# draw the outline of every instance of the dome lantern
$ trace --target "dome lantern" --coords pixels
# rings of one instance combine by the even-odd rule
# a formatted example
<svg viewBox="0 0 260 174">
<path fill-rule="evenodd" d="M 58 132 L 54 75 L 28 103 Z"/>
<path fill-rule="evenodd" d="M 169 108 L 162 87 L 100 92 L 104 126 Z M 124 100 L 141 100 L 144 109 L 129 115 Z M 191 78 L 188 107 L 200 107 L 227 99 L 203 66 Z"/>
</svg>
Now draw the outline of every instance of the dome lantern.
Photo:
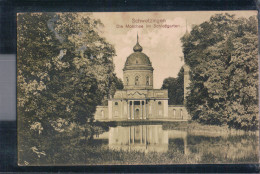
<svg viewBox="0 0 260 174">
<path fill-rule="evenodd" d="M 132 69 L 132 70 L 134 69 L 138 70 L 142 69 L 146 69 L 153 70 L 152 65 L 148 56 L 142 52 L 143 48 L 140 46 L 139 41 L 138 34 L 137 37 L 137 42 L 133 49 L 134 51 L 133 53 L 128 56 L 123 70 Z"/>
<path fill-rule="evenodd" d="M 139 43 L 138 38 L 138 33 L 137 35 L 137 43 L 136 44 L 133 48 L 134 52 L 142 52 L 142 48 Z"/>
</svg>

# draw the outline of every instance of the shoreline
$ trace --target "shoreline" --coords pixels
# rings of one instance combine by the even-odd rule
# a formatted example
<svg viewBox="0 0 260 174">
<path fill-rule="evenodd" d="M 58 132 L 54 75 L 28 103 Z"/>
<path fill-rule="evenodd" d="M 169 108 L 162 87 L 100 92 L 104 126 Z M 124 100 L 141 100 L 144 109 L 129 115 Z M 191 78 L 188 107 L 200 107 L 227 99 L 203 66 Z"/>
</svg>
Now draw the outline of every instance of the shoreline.
<svg viewBox="0 0 260 174">
<path fill-rule="evenodd" d="M 195 121 L 185 121 L 181 120 L 173 121 L 167 121 L 159 120 L 161 121 L 153 120 L 141 120 L 143 121 L 135 120 L 137 121 L 132 120 L 130 121 L 111 121 L 99 122 L 101 121 L 94 122 L 93 121 L 94 125 L 99 126 L 105 125 L 109 127 L 124 126 L 128 126 L 149 125 L 162 125 L 164 130 L 185 130 L 190 133 L 193 134 L 201 134 L 203 133 L 215 135 L 215 136 L 219 135 L 236 135 L 251 134 L 255 134 L 259 137 L 259 131 L 250 131 L 240 130 L 232 128 L 228 128 L 228 125 L 220 125 L 222 126 L 214 125 L 207 125 L 199 123 Z"/>
</svg>

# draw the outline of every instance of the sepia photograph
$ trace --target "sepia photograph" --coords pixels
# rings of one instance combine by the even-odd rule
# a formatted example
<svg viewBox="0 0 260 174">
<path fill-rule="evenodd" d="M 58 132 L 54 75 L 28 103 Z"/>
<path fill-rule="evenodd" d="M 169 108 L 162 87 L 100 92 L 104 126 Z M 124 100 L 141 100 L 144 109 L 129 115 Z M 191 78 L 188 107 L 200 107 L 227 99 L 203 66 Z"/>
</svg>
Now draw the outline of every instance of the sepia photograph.
<svg viewBox="0 0 260 174">
<path fill-rule="evenodd" d="M 258 27 L 257 10 L 249 11 L 202 11 L 124 12 L 57 12 L 17 13 L 17 108 L 18 166 L 67 166 L 112 165 L 152 165 L 175 164 L 259 164 L 259 134 L 258 71 Z"/>
</svg>

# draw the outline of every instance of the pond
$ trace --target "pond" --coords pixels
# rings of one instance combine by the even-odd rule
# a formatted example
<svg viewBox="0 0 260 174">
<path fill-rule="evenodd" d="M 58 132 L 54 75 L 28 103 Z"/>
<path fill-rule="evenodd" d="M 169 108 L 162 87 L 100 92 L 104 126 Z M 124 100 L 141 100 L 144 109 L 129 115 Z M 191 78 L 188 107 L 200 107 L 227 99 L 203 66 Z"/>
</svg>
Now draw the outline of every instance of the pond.
<svg viewBox="0 0 260 174">
<path fill-rule="evenodd" d="M 23 151 L 20 156 L 22 166 L 25 162 L 29 165 L 102 165 L 123 164 L 127 165 L 134 164 L 194 164 L 217 163 L 258 163 L 258 135 L 250 133 L 231 134 L 223 132 L 207 131 L 199 131 L 183 128 L 177 129 L 173 129 L 163 124 L 129 125 L 112 126 L 102 133 L 96 134 L 87 139 L 80 133 L 73 135 L 74 138 L 66 138 L 60 135 L 52 139 L 44 138 L 37 146 L 38 153 L 42 152 L 46 155 L 38 155 L 34 148 L 34 153 L 30 151 Z M 29 160 L 34 158 L 36 160 Z"/>
</svg>

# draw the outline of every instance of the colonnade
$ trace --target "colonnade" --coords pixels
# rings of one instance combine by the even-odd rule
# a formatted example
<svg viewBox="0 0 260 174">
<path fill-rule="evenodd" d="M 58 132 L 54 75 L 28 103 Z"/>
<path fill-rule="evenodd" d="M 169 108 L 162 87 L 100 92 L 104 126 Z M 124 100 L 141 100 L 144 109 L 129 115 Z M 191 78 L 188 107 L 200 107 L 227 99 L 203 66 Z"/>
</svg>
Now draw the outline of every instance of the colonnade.
<svg viewBox="0 0 260 174">
<path fill-rule="evenodd" d="M 147 144 L 147 127 L 146 124 L 143 128 L 143 126 L 140 127 L 140 131 L 141 131 L 139 136 L 142 136 L 137 138 L 140 139 L 139 145 L 140 144 L 148 145 Z M 131 127 L 130 125 L 129 130 L 129 145 L 131 144 L 135 144 L 136 134 L 136 130 L 134 130 L 138 127 Z"/>
<path fill-rule="evenodd" d="M 128 100 L 127 105 L 128 105 L 127 109 L 128 107 L 128 117 L 129 121 L 131 119 L 138 119 L 136 115 L 135 114 L 136 109 L 135 107 L 135 105 L 136 107 L 135 102 L 139 102 L 140 104 L 139 103 L 140 107 L 140 119 L 146 119 L 147 117 L 146 118 L 147 112 L 146 101 L 144 100 Z"/>
</svg>

